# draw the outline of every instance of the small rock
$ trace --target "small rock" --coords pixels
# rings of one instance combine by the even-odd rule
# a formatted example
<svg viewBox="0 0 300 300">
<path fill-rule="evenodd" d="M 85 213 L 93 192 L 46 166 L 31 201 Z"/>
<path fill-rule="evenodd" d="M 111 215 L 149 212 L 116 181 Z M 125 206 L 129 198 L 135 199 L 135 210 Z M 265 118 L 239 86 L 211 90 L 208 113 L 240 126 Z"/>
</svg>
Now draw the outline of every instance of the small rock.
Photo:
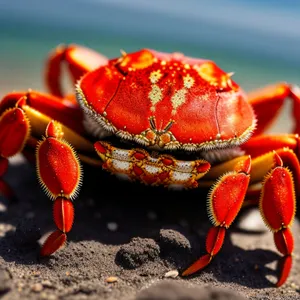
<svg viewBox="0 0 300 300">
<path fill-rule="evenodd" d="M 177 231 L 172 229 L 162 229 L 160 230 L 159 239 L 159 244 L 162 251 L 163 252 L 167 253 L 173 251 L 182 251 L 191 250 L 191 245 L 189 241 L 184 235 Z"/>
<path fill-rule="evenodd" d="M 42 287 L 49 288 L 53 288 L 53 284 L 48 280 L 44 280 L 40 283 L 44 286 Z"/>
<path fill-rule="evenodd" d="M 43 289 L 43 285 L 40 283 L 36 283 L 32 285 L 31 288 L 32 291 L 38 293 L 42 291 Z"/>
<path fill-rule="evenodd" d="M 7 206 L 6 206 L 2 203 L 0 201 L 0 213 L 6 212 L 7 210 Z"/>
<path fill-rule="evenodd" d="M 109 276 L 111 277 L 106 278 L 106 282 L 109 283 L 113 283 L 118 281 L 118 278 L 114 276 Z"/>
<path fill-rule="evenodd" d="M 179 274 L 178 270 L 170 270 L 172 271 L 167 271 L 169 272 L 165 273 L 164 277 L 167 278 L 176 278 Z"/>
<path fill-rule="evenodd" d="M 12 283 L 12 276 L 8 270 L 1 266 L 0 267 L 0 295 L 6 293 L 11 289 Z"/>
<path fill-rule="evenodd" d="M 118 224 L 115 222 L 111 222 L 107 223 L 107 228 L 111 231 L 116 231 L 118 228 Z"/>
<path fill-rule="evenodd" d="M 133 238 L 128 244 L 122 245 L 116 256 L 116 261 L 121 265 L 126 268 L 133 269 L 138 267 L 150 260 L 151 261 L 155 260 L 159 256 L 160 252 L 160 248 L 153 239 L 147 238 L 141 238 Z"/>
</svg>

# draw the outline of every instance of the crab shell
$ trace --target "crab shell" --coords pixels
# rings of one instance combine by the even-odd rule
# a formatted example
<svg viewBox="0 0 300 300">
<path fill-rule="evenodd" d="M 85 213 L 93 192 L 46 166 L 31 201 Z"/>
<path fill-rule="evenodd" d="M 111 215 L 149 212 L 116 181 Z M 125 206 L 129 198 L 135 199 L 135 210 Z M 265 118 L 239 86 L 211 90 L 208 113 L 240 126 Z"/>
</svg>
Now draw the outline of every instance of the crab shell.
<svg viewBox="0 0 300 300">
<path fill-rule="evenodd" d="M 121 57 L 109 60 L 107 64 L 83 76 L 76 86 L 77 98 L 84 111 L 90 116 L 94 125 L 100 124 L 104 131 L 135 142 L 146 147 L 152 147 L 159 150 L 173 150 L 177 149 L 195 151 L 223 148 L 240 145 L 248 139 L 255 127 L 255 117 L 251 106 L 247 101 L 244 93 L 236 83 L 230 79 L 231 73 L 227 74 L 223 71 L 212 61 L 187 57 L 179 53 L 167 54 L 148 49 L 144 49 L 130 54 L 123 53 Z"/>
</svg>

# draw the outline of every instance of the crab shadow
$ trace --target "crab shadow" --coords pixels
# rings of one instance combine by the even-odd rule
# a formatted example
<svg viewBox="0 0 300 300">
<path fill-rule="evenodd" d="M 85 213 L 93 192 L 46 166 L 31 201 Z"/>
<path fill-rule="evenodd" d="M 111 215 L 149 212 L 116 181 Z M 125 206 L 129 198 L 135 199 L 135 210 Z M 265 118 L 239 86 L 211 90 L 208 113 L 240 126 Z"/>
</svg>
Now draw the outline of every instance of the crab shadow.
<svg viewBox="0 0 300 300">
<path fill-rule="evenodd" d="M 162 251 L 160 257 L 181 271 L 196 259 L 200 253 L 204 253 L 205 237 L 210 225 L 206 211 L 206 191 L 193 190 L 187 191 L 171 191 L 164 188 L 144 186 L 138 183 L 132 183 L 121 181 L 110 174 L 85 167 L 84 184 L 78 198 L 75 202 L 76 217 L 72 231 L 68 235 L 68 240 L 76 243 L 81 241 L 94 240 L 104 244 L 121 246 L 130 242 L 133 237 L 158 239 L 161 229 L 170 229 L 179 232 L 191 243 L 191 251 L 177 253 L 177 251 Z M 56 228 L 52 219 L 52 203 L 41 190 L 36 177 L 34 167 L 25 163 L 10 166 L 9 172 L 5 175 L 5 179 L 15 191 L 18 201 L 7 205 L 7 210 L 0 213 L 0 223 L 13 227 L 0 240 L 0 255 L 6 261 L 13 261 L 18 264 L 28 264 L 47 263 L 47 259 L 40 261 L 38 256 L 40 247 L 38 241 L 39 237 Z M 221 251 L 206 270 L 195 276 L 209 276 L 203 274 L 210 274 L 221 282 L 233 282 L 253 288 L 261 288 L 274 286 L 266 276 L 277 276 L 276 272 L 266 265 L 279 259 L 279 255 L 272 251 L 259 249 L 246 250 L 233 244 L 229 235 Z M 29 238 L 24 242 L 18 235 L 15 227 L 20 228 L 22 237 Z M 232 232 L 239 231 L 233 227 Z M 259 232 L 253 232 L 251 234 L 262 234 Z M 6 203 L 1 197 L 0 202 Z M 30 232 L 26 236 L 26 230 Z"/>
</svg>

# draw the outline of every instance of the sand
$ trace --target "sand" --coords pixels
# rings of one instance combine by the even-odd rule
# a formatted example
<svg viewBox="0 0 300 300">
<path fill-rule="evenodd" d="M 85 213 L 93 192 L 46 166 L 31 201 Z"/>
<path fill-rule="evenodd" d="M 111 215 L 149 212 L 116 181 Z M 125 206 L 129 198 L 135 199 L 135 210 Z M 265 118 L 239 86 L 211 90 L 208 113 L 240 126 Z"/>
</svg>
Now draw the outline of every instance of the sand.
<svg viewBox="0 0 300 300">
<path fill-rule="evenodd" d="M 85 169 L 84 183 L 78 198 L 74 201 L 76 214 L 74 226 L 68 237 L 68 244 L 49 258 L 40 258 L 38 254 L 42 242 L 51 230 L 55 228 L 52 218 L 52 203 L 39 187 L 34 167 L 18 157 L 11 165 L 5 178 L 16 191 L 17 202 L 9 203 L 1 196 L 0 204 L 0 298 L 4 300 L 13 299 L 112 299 L 144 300 L 157 299 L 163 300 L 196 299 L 300 299 L 300 240 L 299 236 L 300 226 L 297 217 L 292 228 L 295 238 L 295 248 L 294 261 L 291 273 L 285 285 L 280 288 L 273 287 L 278 275 L 276 269 L 277 261 L 280 256 L 274 245 L 272 235 L 261 222 L 256 208 L 242 210 L 240 215 L 229 230 L 222 250 L 208 267 L 191 277 L 183 278 L 178 274 L 205 251 L 205 234 L 211 225 L 206 213 L 206 194 L 198 190 L 177 192 L 158 188 L 152 188 L 133 183 L 123 182 L 100 170 Z"/>
</svg>

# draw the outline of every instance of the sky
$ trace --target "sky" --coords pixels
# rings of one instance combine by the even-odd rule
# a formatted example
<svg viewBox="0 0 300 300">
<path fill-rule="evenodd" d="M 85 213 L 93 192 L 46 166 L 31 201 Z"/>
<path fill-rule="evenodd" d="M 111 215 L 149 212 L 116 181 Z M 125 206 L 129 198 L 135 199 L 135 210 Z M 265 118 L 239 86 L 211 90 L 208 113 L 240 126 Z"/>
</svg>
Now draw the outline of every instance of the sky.
<svg viewBox="0 0 300 300">
<path fill-rule="evenodd" d="M 92 48 L 110 57 L 114 57 L 120 54 L 120 49 L 130 52 L 143 47 L 153 48 L 159 51 L 178 51 L 190 56 L 212 59 L 227 72 L 235 72 L 234 79 L 248 90 L 276 81 L 285 81 L 300 84 L 300 0 L 125 0 L 0 0 L 0 38 L 1 42 L 0 53 L 0 91 L 8 92 L 12 89 L 27 88 L 42 88 L 43 84 L 41 74 L 45 59 L 51 49 L 60 43 L 79 43 Z"/>
</svg>

